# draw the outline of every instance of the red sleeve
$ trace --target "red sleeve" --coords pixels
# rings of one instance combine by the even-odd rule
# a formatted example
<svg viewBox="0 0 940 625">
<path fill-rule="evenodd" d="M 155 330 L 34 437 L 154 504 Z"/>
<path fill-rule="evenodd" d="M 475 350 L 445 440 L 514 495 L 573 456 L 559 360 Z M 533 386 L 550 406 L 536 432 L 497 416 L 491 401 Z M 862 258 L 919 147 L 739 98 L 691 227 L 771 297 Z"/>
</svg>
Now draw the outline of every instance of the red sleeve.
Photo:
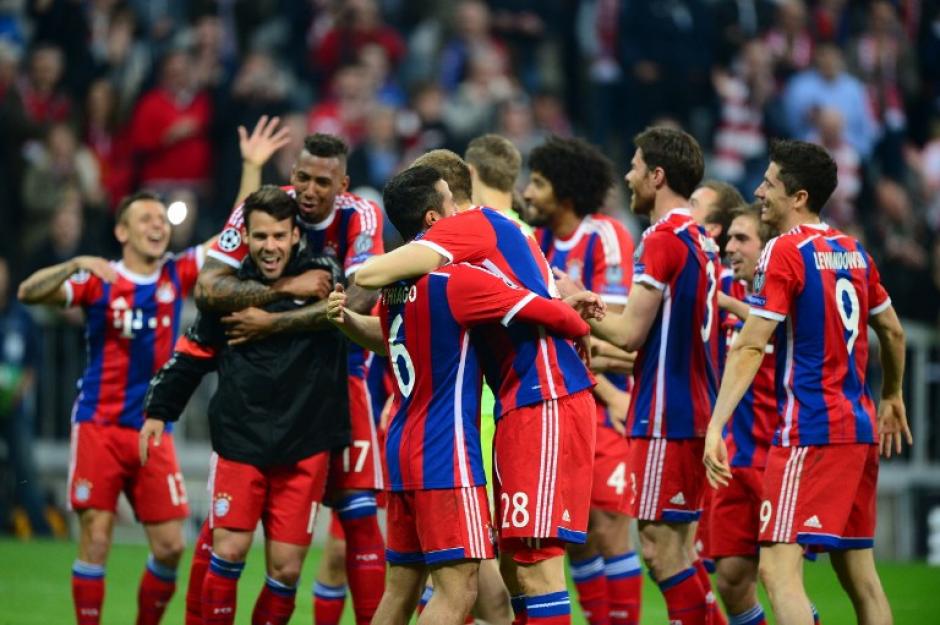
<svg viewBox="0 0 940 625">
<path fill-rule="evenodd" d="M 870 268 L 868 281 L 869 287 L 868 301 L 869 303 L 869 315 L 876 315 L 887 309 L 892 303 L 888 294 L 881 282 L 879 270 L 870 255 L 868 255 L 868 261 Z"/>
<path fill-rule="evenodd" d="M 201 245 L 188 248 L 174 257 L 177 271 L 184 297 L 188 296 L 194 287 L 204 260 L 204 251 Z"/>
<path fill-rule="evenodd" d="M 611 221 L 595 220 L 595 227 L 600 243 L 594 246 L 594 270 L 591 283 L 591 290 L 601 296 L 603 300 L 610 304 L 621 305 L 626 303 L 633 276 L 633 243 L 627 229 Z"/>
<path fill-rule="evenodd" d="M 232 210 L 222 232 L 206 253 L 208 257 L 218 260 L 234 268 L 238 268 L 248 253 L 248 247 L 247 242 L 243 240 L 241 233 L 244 222 L 241 204 Z"/>
<path fill-rule="evenodd" d="M 765 248 L 759 261 L 753 284 L 753 293 L 747 298 L 753 314 L 780 322 L 786 318 L 790 311 L 792 301 L 799 294 L 803 287 L 803 262 L 799 251 L 791 240 L 777 238 L 770 241 Z"/>
<path fill-rule="evenodd" d="M 103 292 L 103 284 L 100 278 L 86 271 L 79 271 L 71 276 L 63 285 L 66 291 L 66 296 L 65 307 L 76 307 L 89 305 L 102 296 Z"/>
<path fill-rule="evenodd" d="M 355 211 L 350 220 L 347 232 L 347 249 L 344 261 L 344 269 L 347 276 L 352 274 L 367 260 L 373 256 L 384 254 L 384 245 L 382 235 L 383 222 L 382 213 L 375 203 L 367 200 L 358 199 L 355 204 Z"/>
<path fill-rule="evenodd" d="M 478 210 L 470 210 L 436 222 L 416 243 L 428 246 L 446 258 L 449 263 L 461 263 L 465 262 L 480 264 L 489 257 L 491 252 L 496 246 L 496 234 L 486 217 Z"/>
<path fill-rule="evenodd" d="M 661 291 L 665 289 L 682 269 L 687 258 L 687 248 L 675 234 L 666 230 L 656 230 L 646 235 L 640 243 L 638 258 L 634 261 L 633 276 L 633 282 L 648 284 Z"/>
<path fill-rule="evenodd" d="M 483 269 L 468 265 L 461 265 L 447 269 L 450 276 L 447 287 L 447 295 L 451 310 L 458 322 L 465 326 L 496 322 L 506 326 L 515 321 L 544 325 L 551 333 L 571 338 L 586 335 L 589 331 L 589 327 L 572 308 L 560 300 L 553 300 L 541 297 L 530 291 L 510 285 L 498 277 Z"/>
</svg>

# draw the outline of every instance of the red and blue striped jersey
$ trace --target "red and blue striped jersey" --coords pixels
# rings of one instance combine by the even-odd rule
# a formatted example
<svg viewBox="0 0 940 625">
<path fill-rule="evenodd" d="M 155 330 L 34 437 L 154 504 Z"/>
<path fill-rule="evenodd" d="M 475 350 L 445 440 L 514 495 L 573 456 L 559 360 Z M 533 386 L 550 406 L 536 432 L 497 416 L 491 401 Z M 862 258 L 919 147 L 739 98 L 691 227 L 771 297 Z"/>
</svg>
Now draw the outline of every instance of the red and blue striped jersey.
<svg viewBox="0 0 940 625">
<path fill-rule="evenodd" d="M 549 228 L 537 228 L 535 235 L 541 249 L 551 266 L 561 269 L 574 279 L 583 282 L 585 288 L 598 294 L 609 304 L 622 305 L 626 304 L 633 273 L 632 262 L 634 247 L 629 231 L 618 221 L 605 215 L 598 214 L 585 217 L 571 236 L 565 240 L 555 237 Z M 621 391 L 628 392 L 631 387 L 628 375 L 605 373 L 605 377 Z M 614 428 L 605 405 L 601 400 L 596 401 L 599 425 Z"/>
<path fill-rule="evenodd" d="M 143 408 L 144 398 L 151 378 L 171 356 L 178 335 L 182 304 L 195 285 L 201 263 L 201 248 L 191 248 L 176 256 L 168 254 L 157 271 L 147 276 L 132 273 L 120 262 L 112 262 L 119 279 L 110 284 L 87 272 L 79 272 L 65 282 L 66 306 L 82 306 L 86 315 L 85 329 L 87 364 L 79 385 L 79 393 L 73 406 L 72 419 L 75 423 L 88 422 L 139 429 L 143 422 Z"/>
<path fill-rule="evenodd" d="M 766 467 L 767 454 L 771 445 L 777 421 L 777 409 L 775 387 L 775 366 L 774 345 L 772 341 L 767 344 L 764 357 L 754 380 L 739 403 L 726 427 L 725 440 L 731 467 Z M 743 326 L 743 320 L 732 313 L 722 310 L 721 321 L 724 348 L 722 354 L 727 353 Z M 748 294 L 748 284 L 742 280 L 734 280 L 731 270 L 725 270 L 721 277 L 721 291 L 738 301 L 745 301 Z M 719 368 L 723 373 L 725 362 L 722 358 Z"/>
<path fill-rule="evenodd" d="M 379 315 L 385 340 L 389 349 L 389 360 L 396 382 L 397 405 L 387 429 L 386 447 L 389 487 L 392 491 L 480 486 L 486 483 L 479 437 L 481 374 L 478 351 L 471 340 L 471 327 L 481 324 L 500 323 L 507 326 L 535 296 L 529 291 L 511 286 L 489 272 L 465 263 L 442 268 L 414 281 L 399 282 L 382 290 Z"/>
<path fill-rule="evenodd" d="M 803 224 L 768 242 L 758 265 L 753 292 L 749 299 L 752 314 L 780 322 L 776 336 L 777 356 L 776 383 L 779 419 L 774 444 L 784 447 L 849 443 L 873 443 L 877 441 L 875 408 L 866 376 L 869 351 L 867 330 L 869 317 L 887 309 L 891 303 L 876 266 L 867 252 L 857 240 L 825 224 Z"/>
<path fill-rule="evenodd" d="M 634 365 L 634 388 L 627 421 L 628 436 L 646 438 L 686 439 L 703 437 L 716 396 L 718 381 L 717 361 L 719 334 L 717 295 L 720 273 L 717 245 L 693 219 L 687 209 L 674 209 L 645 231 L 634 257 L 634 283 L 647 285 L 662 292 L 662 302 Z"/>
<path fill-rule="evenodd" d="M 543 327 L 518 324 L 504 330 L 491 328 L 476 335 L 480 344 L 486 378 L 496 397 L 494 413 L 498 418 L 509 410 L 561 397 L 594 386 L 593 378 L 579 357 L 571 341 L 551 335 Z M 517 223 L 495 210 L 485 207 L 477 207 L 436 222 L 417 243 L 429 246 L 453 263 L 466 262 L 483 267 L 507 281 L 543 297 L 557 297 L 558 293 L 547 261 L 533 238 L 525 235 Z"/>
<path fill-rule="evenodd" d="M 329 216 L 319 223 L 312 224 L 298 218 L 297 223 L 313 253 L 334 256 L 344 269 L 347 276 L 351 275 L 370 257 L 384 253 L 382 233 L 383 220 L 381 211 L 375 203 L 350 193 L 340 193 L 335 198 L 333 208 Z M 242 240 L 241 231 L 244 220 L 241 204 L 233 209 L 221 234 L 206 254 L 237 269 L 248 254 L 248 242 Z M 365 375 L 365 351 L 359 346 L 349 341 L 348 348 L 348 363 L 349 375 L 362 379 Z M 293 198 L 296 193 L 292 186 L 282 186 Z"/>
</svg>

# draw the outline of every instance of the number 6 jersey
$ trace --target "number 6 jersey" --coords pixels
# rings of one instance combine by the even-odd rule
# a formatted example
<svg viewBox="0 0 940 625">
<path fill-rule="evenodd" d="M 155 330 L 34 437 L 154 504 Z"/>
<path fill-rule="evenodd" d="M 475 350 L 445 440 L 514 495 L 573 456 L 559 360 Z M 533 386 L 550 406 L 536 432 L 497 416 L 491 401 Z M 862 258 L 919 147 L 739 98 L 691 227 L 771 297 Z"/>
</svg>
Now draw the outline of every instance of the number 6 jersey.
<svg viewBox="0 0 940 625">
<path fill-rule="evenodd" d="M 803 224 L 768 242 L 759 262 L 754 282 L 754 293 L 750 296 L 751 314 L 778 321 L 776 386 L 779 420 L 774 443 L 783 447 L 848 443 L 874 443 L 877 435 L 875 409 L 866 375 L 869 348 L 867 336 L 868 318 L 887 309 L 891 302 L 881 283 L 878 271 L 871 258 L 858 241 L 824 224 Z"/>
</svg>

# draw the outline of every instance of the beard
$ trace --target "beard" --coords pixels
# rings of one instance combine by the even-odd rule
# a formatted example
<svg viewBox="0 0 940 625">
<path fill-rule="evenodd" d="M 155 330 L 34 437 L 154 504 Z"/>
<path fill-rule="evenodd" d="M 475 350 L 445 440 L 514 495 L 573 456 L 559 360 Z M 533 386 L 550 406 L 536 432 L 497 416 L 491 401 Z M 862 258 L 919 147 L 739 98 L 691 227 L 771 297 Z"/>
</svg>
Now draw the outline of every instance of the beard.
<svg viewBox="0 0 940 625">
<path fill-rule="evenodd" d="M 655 195 L 652 194 L 645 196 L 633 189 L 631 194 L 630 205 L 631 212 L 637 215 L 641 215 L 646 216 L 652 214 L 655 204 Z"/>
</svg>

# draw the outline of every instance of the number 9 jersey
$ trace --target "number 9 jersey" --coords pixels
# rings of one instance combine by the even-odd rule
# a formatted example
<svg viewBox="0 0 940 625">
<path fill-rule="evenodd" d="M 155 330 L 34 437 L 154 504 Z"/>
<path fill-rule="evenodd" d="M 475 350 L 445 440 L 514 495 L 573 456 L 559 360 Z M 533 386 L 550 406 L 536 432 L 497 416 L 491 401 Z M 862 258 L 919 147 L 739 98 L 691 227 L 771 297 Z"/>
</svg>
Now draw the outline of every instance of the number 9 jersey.
<svg viewBox="0 0 940 625">
<path fill-rule="evenodd" d="M 754 292 L 749 299 L 752 314 L 779 322 L 776 339 L 777 353 L 776 383 L 778 411 L 781 416 L 773 442 L 782 447 L 853 443 L 873 443 L 877 440 L 875 407 L 866 378 L 869 347 L 867 335 L 868 318 L 887 309 L 891 302 L 881 283 L 878 271 L 870 256 L 857 240 L 823 223 L 801 225 L 768 242 L 759 262 L 754 282 Z"/>
</svg>

